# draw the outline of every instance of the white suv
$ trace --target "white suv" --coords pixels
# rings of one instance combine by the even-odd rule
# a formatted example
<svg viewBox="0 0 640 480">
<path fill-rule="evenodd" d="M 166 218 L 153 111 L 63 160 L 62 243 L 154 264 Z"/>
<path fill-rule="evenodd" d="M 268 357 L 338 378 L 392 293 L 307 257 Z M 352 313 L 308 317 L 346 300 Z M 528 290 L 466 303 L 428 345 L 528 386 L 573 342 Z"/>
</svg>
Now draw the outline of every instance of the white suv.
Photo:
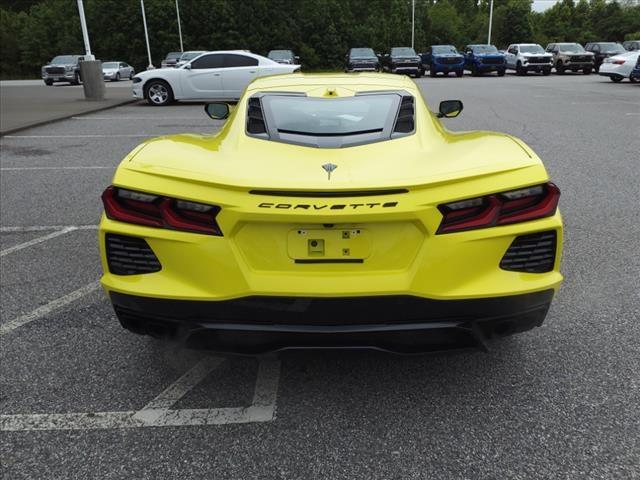
<svg viewBox="0 0 640 480">
<path fill-rule="evenodd" d="M 505 54 L 506 59 L 507 69 L 515 70 L 517 75 L 524 75 L 529 71 L 541 72 L 545 75 L 549 75 L 551 72 L 553 57 L 550 53 L 546 53 L 542 47 L 538 44 L 510 44 Z"/>
</svg>

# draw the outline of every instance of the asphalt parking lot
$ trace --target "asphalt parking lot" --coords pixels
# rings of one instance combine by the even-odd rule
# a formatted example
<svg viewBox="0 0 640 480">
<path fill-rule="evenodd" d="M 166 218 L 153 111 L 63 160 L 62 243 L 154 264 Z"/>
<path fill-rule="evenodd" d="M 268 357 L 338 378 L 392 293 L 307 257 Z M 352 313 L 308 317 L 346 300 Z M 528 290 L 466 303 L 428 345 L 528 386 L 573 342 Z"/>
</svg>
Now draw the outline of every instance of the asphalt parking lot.
<svg viewBox="0 0 640 480">
<path fill-rule="evenodd" d="M 586 479 L 640 478 L 640 225 L 638 219 L 640 123 L 640 86 L 583 75 L 508 77 L 425 78 L 417 80 L 433 110 L 441 99 L 462 99 L 466 107 L 460 118 L 445 121 L 452 130 L 483 129 L 509 132 L 525 140 L 544 160 L 552 178 L 562 189 L 561 207 L 565 222 L 564 284 L 543 327 L 500 342 L 492 351 L 431 356 L 401 357 L 368 352 L 321 352 L 289 353 L 276 358 L 220 358 L 123 331 L 97 283 L 100 273 L 95 230 L 102 207 L 99 197 L 121 158 L 144 138 L 181 131 L 209 133 L 221 125 L 206 118 L 201 105 L 177 105 L 160 109 L 136 103 L 1 137 L 0 230 L 1 291 L 0 346 L 0 454 L 4 478 L 247 478 Z"/>
</svg>

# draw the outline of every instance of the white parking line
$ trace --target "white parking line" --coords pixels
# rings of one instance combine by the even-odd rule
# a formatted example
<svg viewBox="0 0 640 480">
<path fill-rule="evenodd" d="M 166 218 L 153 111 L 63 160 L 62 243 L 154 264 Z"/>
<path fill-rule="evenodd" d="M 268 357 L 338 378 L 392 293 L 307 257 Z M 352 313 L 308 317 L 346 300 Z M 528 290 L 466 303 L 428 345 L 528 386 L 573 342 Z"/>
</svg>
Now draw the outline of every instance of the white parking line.
<svg viewBox="0 0 640 480">
<path fill-rule="evenodd" d="M 205 358 L 197 364 L 148 404 L 139 411 L 50 414 L 34 414 L 0 415 L 0 431 L 67 430 L 83 430 L 148 427 L 220 425 L 234 423 L 268 422 L 274 420 L 280 368 L 280 362 L 275 360 L 260 360 L 253 403 L 250 407 L 215 408 L 207 409 L 168 409 L 173 405 L 222 362 L 222 359 Z"/>
<path fill-rule="evenodd" d="M 95 169 L 114 169 L 118 166 L 62 166 L 58 167 L 4 167 L 0 168 L 0 171 L 10 171 L 33 170 L 72 170 Z"/>
<path fill-rule="evenodd" d="M 100 285 L 97 280 L 63 296 L 49 302 L 26 314 L 20 316 L 6 323 L 0 324 L 0 337 L 11 332 L 20 327 L 39 319 L 72 303 L 84 296 L 97 290 Z"/>
<path fill-rule="evenodd" d="M 28 232 L 42 231 L 53 230 L 58 230 L 72 228 L 78 230 L 95 230 L 99 227 L 96 225 L 47 225 L 43 226 L 8 226 L 0 227 L 0 233 L 10 233 L 19 232 L 17 233 Z"/>
<path fill-rule="evenodd" d="M 2 257 L 15 252 L 23 249 L 46 241 L 76 230 L 78 229 L 74 227 L 67 227 L 62 229 L 34 239 L 28 241 L 23 243 L 18 244 L 0 251 L 0 257 Z"/>
</svg>

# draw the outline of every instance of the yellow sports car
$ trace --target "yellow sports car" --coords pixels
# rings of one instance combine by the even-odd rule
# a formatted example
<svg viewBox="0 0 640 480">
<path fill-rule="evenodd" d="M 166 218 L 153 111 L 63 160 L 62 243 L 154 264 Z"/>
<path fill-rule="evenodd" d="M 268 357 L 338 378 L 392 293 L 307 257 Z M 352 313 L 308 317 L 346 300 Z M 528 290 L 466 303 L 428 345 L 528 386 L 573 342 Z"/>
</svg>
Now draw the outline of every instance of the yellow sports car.
<svg viewBox="0 0 640 480">
<path fill-rule="evenodd" d="M 460 100 L 443 101 L 437 113 L 430 112 L 415 84 L 407 78 L 384 74 L 330 75 L 291 74 L 261 78 L 251 83 L 235 106 L 215 102 L 204 107 L 211 118 L 228 119 L 218 135 L 173 135 L 145 141 L 123 160 L 102 197 L 105 209 L 99 231 L 104 286 L 122 326 L 134 332 L 184 341 L 187 345 L 234 353 L 257 354 L 291 348 L 371 348 L 403 353 L 419 353 L 455 348 L 486 347 L 489 339 L 541 326 L 562 277 L 559 271 L 563 226 L 558 208 L 559 190 L 550 180 L 540 160 L 524 142 L 506 134 L 487 132 L 452 133 L 444 128 L 439 119 L 458 115 L 463 109 Z"/>
</svg>

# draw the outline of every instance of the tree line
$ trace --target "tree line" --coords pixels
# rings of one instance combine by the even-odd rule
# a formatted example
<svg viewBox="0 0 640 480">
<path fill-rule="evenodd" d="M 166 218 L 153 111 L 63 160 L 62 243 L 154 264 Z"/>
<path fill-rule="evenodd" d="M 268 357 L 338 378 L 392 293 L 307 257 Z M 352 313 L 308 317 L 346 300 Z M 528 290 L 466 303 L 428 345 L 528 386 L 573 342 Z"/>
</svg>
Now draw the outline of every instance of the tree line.
<svg viewBox="0 0 640 480">
<path fill-rule="evenodd" d="M 411 0 L 179 0 L 184 50 L 247 49 L 262 55 L 275 48 L 290 48 L 300 55 L 304 70 L 340 69 L 346 51 L 351 47 L 368 46 L 381 53 L 393 46 L 411 45 Z M 603 0 L 562 0 L 542 13 L 533 12 L 531 0 L 494 0 L 492 43 L 502 47 L 518 42 L 533 42 L 543 44 L 559 41 L 617 41 L 640 38 L 640 3 L 636 0 L 607 1 Z M 43 64 L 58 54 L 82 54 L 84 49 L 76 0 L 3 0 L 0 4 L 0 77 L 5 78 L 22 78 L 37 77 Z M 148 64 L 140 4 L 139 0 L 83 0 L 93 54 L 100 60 L 126 60 L 138 70 L 145 69 Z M 415 0 L 415 48 L 419 52 L 431 44 L 452 44 L 460 47 L 472 43 L 487 43 L 489 0 Z M 153 62 L 156 67 L 168 52 L 180 50 L 174 0 L 144 0 Z"/>
</svg>

